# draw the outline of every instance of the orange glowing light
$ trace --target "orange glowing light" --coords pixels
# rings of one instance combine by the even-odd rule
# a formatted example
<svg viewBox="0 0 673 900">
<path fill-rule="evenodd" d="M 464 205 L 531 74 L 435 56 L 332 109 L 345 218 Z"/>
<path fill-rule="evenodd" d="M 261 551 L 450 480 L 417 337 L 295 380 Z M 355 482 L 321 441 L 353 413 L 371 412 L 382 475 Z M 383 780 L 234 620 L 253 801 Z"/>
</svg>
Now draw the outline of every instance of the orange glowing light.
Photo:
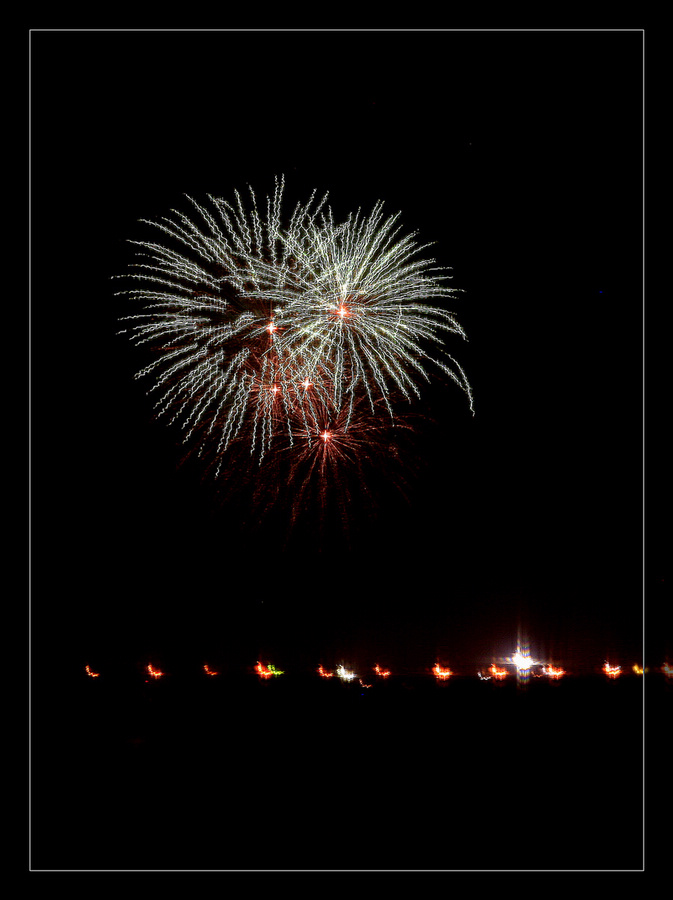
<svg viewBox="0 0 673 900">
<path fill-rule="evenodd" d="M 259 676 L 266 679 L 275 676 L 279 676 L 285 673 L 281 670 L 280 670 L 270 663 L 265 665 L 258 661 L 255 667 L 255 670 Z"/>
<path fill-rule="evenodd" d="M 85 665 L 85 672 L 86 670 L 88 676 L 91 677 L 95 677 L 93 678 L 99 677 L 99 673 L 92 671 L 89 665 Z"/>
<path fill-rule="evenodd" d="M 565 675 L 565 670 L 559 667 L 547 666 L 543 666 L 543 674 L 553 679 L 559 679 Z"/>
<path fill-rule="evenodd" d="M 272 677 L 272 671 L 268 669 L 265 665 L 260 662 L 256 663 L 255 670 L 259 676 L 265 679 Z"/>
<path fill-rule="evenodd" d="M 390 670 L 384 670 L 377 664 L 374 668 L 375 673 L 380 677 L 384 678 L 388 677 L 391 673 L 390 674 Z"/>
<path fill-rule="evenodd" d="M 158 669 L 155 669 L 151 664 L 146 667 L 147 672 L 152 678 L 157 679 L 163 676 L 164 673 Z"/>
<path fill-rule="evenodd" d="M 614 666 L 610 664 L 606 661 L 603 667 L 603 672 L 610 678 L 615 679 L 620 676 L 621 672 L 621 666 Z"/>
<path fill-rule="evenodd" d="M 331 434 L 332 433 L 327 430 L 323 431 L 320 436 L 325 444 L 326 443 L 331 439 Z"/>
<path fill-rule="evenodd" d="M 494 679 L 500 681 L 504 680 L 508 674 L 507 670 L 499 668 L 493 663 L 489 668 L 489 672 Z"/>
<path fill-rule="evenodd" d="M 634 664 L 632 668 L 634 673 L 637 675 L 643 675 L 645 671 L 645 669 L 641 666 L 637 664 Z"/>
<path fill-rule="evenodd" d="M 313 383 L 312 383 L 308 377 L 306 377 L 302 383 L 303 388 L 306 390 L 311 387 Z"/>
<path fill-rule="evenodd" d="M 334 673 L 325 671 L 322 665 L 320 665 L 317 670 L 318 674 L 322 677 L 327 678 L 332 678 Z"/>
<path fill-rule="evenodd" d="M 268 333 L 272 334 L 277 330 L 277 326 L 272 322 L 270 322 L 266 329 Z"/>
<path fill-rule="evenodd" d="M 435 664 L 432 671 L 437 679 L 442 680 L 447 680 L 453 673 L 450 669 L 442 667 L 438 664 Z"/>
<path fill-rule="evenodd" d="M 206 674 L 210 676 L 215 676 L 219 674 L 217 671 L 214 671 L 210 669 L 208 665 L 204 665 L 203 668 Z"/>
<path fill-rule="evenodd" d="M 350 310 L 341 303 L 336 309 L 336 313 L 342 320 L 350 315 Z"/>
</svg>

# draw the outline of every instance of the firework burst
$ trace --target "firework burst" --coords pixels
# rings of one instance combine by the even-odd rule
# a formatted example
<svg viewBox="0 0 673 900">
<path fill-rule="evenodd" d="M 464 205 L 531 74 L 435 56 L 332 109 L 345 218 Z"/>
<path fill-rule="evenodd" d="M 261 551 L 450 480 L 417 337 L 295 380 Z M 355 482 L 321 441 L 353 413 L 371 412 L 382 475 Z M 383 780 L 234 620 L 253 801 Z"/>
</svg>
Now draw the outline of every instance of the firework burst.
<svg viewBox="0 0 673 900">
<path fill-rule="evenodd" d="M 364 391 L 373 409 L 375 398 L 382 398 L 392 416 L 391 393 L 401 393 L 407 400 L 420 396 L 418 380 L 429 381 L 428 367 L 437 367 L 467 393 L 472 406 L 471 388 L 460 365 L 444 350 L 442 337 L 450 333 L 466 337 L 454 314 L 441 307 L 428 305 L 427 300 L 445 300 L 456 292 L 444 284 L 448 274 L 431 266 L 435 261 L 415 258 L 425 247 L 416 245 L 413 235 L 399 238 L 398 215 L 383 219 L 383 205 L 378 202 L 369 218 L 351 214 L 345 223 L 337 226 L 329 209 L 287 237 L 297 262 L 298 289 L 289 299 L 273 289 L 264 295 L 272 303 L 281 305 L 285 298 L 284 319 L 289 325 L 278 339 L 284 354 L 319 383 L 327 385 L 334 403 L 341 408 L 347 399 L 350 409 L 357 392 Z"/>
<path fill-rule="evenodd" d="M 243 430 L 249 435 L 251 451 L 262 457 L 269 449 L 280 422 L 289 423 L 290 386 L 295 376 L 277 343 L 277 317 L 283 310 L 269 299 L 273 295 L 290 298 L 295 290 L 294 262 L 289 253 L 293 232 L 309 225 L 314 214 L 312 197 L 306 205 L 296 207 L 284 231 L 280 224 L 283 183 L 276 181 L 274 196 L 267 198 L 265 215 L 260 212 L 254 192 L 250 190 L 251 207 L 247 212 L 237 192 L 235 205 L 209 196 L 210 206 L 191 200 L 196 214 L 193 219 L 180 212 L 147 224 L 163 233 L 165 241 L 131 241 L 140 250 L 128 276 L 141 286 L 120 292 L 144 305 L 141 313 L 125 317 L 126 332 L 136 345 L 149 348 L 153 359 L 137 373 L 137 378 L 151 378 L 156 414 L 182 427 L 186 443 L 197 433 L 201 442 L 207 438 L 221 455 Z"/>
<path fill-rule="evenodd" d="M 452 380 L 473 400 L 464 371 L 445 349 L 445 338 L 465 335 L 454 315 L 443 306 L 456 290 L 444 284 L 449 275 L 419 254 L 426 248 L 400 233 L 397 215 L 385 218 L 381 202 L 365 217 L 359 211 L 338 224 L 324 197 L 317 202 L 315 193 L 285 219 L 282 209 L 284 181 L 276 179 L 274 193 L 261 205 L 250 188 L 248 209 L 237 192 L 233 203 L 209 196 L 207 204 L 192 200 L 192 217 L 177 211 L 148 225 L 163 238 L 133 241 L 138 255 L 128 274 L 134 285 L 119 293 L 142 305 L 139 312 L 124 317 L 124 333 L 150 356 L 135 377 L 148 380 L 157 415 L 181 428 L 184 442 L 210 458 L 216 476 L 221 475 L 226 454 L 245 446 L 260 465 L 270 456 L 279 458 L 292 483 L 325 482 L 344 468 L 359 470 L 362 460 L 385 440 L 390 447 L 390 430 L 405 428 L 397 407 L 419 397 L 432 369 Z"/>
</svg>

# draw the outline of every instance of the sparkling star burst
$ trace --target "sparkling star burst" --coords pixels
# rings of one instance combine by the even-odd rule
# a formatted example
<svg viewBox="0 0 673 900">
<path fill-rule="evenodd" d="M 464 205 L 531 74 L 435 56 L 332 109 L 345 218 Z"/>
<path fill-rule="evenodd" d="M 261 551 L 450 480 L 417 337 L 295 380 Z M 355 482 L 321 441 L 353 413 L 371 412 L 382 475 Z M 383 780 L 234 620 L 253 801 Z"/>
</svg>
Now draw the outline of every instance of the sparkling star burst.
<svg viewBox="0 0 673 900">
<path fill-rule="evenodd" d="M 392 416 L 391 391 L 398 391 L 407 399 L 421 396 L 417 381 L 429 380 L 428 367 L 434 364 L 472 397 L 469 383 L 460 365 L 443 349 L 443 334 L 465 335 L 452 312 L 426 302 L 451 297 L 456 290 L 443 284 L 448 274 L 432 267 L 433 260 L 415 259 L 425 247 L 416 245 L 413 236 L 399 237 L 399 229 L 395 227 L 400 214 L 383 219 L 383 204 L 378 202 L 369 218 L 351 214 L 343 225 L 336 225 L 330 208 L 286 237 L 299 264 L 297 269 L 298 289 L 291 297 L 273 288 L 264 294 L 268 301 L 283 307 L 283 318 L 289 324 L 279 336 L 279 348 L 319 383 L 330 385 L 333 402 L 341 408 L 346 399 L 351 410 L 358 391 L 364 391 L 373 407 L 376 396 L 383 398 Z"/>
<path fill-rule="evenodd" d="M 297 454 L 291 469 L 325 476 L 335 465 L 367 452 L 367 438 L 401 422 L 397 405 L 418 399 L 432 369 L 457 384 L 473 403 L 470 386 L 461 367 L 445 349 L 445 338 L 465 336 L 453 313 L 443 305 L 456 291 L 445 284 L 448 274 L 420 255 L 427 245 L 417 245 L 414 235 L 401 236 L 397 215 L 385 218 L 380 201 L 368 217 L 357 212 L 338 224 L 324 198 L 297 205 L 287 218 L 282 213 L 284 181 L 276 179 L 273 193 L 261 205 L 250 187 L 248 208 L 237 191 L 232 202 L 210 196 L 202 204 L 190 198 L 191 215 L 176 211 L 148 225 L 154 231 L 153 238 L 132 241 L 138 254 L 127 275 L 134 285 L 119 293 L 140 304 L 140 311 L 124 317 L 124 333 L 149 356 L 135 377 L 149 381 L 156 414 L 182 429 L 183 439 L 201 455 L 208 453 L 219 476 L 226 453 L 244 446 L 260 462 L 273 453 Z"/>
</svg>

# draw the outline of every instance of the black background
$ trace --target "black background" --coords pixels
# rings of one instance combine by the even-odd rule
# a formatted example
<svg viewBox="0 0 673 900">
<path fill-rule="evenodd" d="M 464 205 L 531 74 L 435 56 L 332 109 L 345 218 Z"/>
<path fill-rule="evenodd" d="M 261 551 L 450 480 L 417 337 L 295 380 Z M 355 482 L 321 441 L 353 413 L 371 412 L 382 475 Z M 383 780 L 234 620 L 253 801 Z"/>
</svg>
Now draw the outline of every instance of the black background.
<svg viewBox="0 0 673 900">
<path fill-rule="evenodd" d="M 644 585 L 657 597 L 664 588 L 660 554 L 643 569 L 643 196 L 642 35 L 638 32 L 226 32 L 36 32 L 31 35 L 32 619 L 36 706 L 45 682 L 76 677 L 86 664 L 118 676 L 153 661 L 178 677 L 208 662 L 233 676 L 263 657 L 292 672 L 345 663 L 366 672 L 377 662 L 420 676 L 439 659 L 466 675 L 516 649 L 517 634 L 529 639 L 533 655 L 590 675 L 607 659 L 628 667 L 643 660 Z M 457 387 L 430 387 L 417 431 L 408 502 L 384 485 L 377 514 L 362 517 L 355 502 L 347 535 L 316 525 L 287 541 L 281 511 L 257 529 L 187 460 L 177 434 L 154 420 L 144 385 L 134 380 L 138 356 L 117 333 L 124 307 L 112 277 L 125 271 L 141 217 L 153 219 L 209 193 L 229 198 L 249 184 L 263 197 L 284 173 L 288 206 L 328 190 L 337 217 L 381 199 L 453 274 L 458 293 L 452 307 L 470 339 L 450 346 L 473 386 L 475 416 Z M 670 652 L 669 635 L 648 634 L 648 664 L 659 667 Z"/>
</svg>

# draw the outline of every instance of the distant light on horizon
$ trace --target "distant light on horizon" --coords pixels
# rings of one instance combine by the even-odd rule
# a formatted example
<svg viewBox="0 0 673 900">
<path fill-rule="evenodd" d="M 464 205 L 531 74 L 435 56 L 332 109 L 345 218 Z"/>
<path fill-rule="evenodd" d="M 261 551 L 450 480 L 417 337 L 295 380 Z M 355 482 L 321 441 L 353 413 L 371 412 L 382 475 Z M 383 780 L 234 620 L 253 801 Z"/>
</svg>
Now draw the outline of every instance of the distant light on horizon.
<svg viewBox="0 0 673 900">
<path fill-rule="evenodd" d="M 266 679 L 284 674 L 282 670 L 277 669 L 273 664 L 264 664 L 258 661 L 255 666 L 255 670 L 261 678 Z"/>
<path fill-rule="evenodd" d="M 499 668 L 493 663 L 489 668 L 490 676 L 499 681 L 503 680 L 507 677 L 508 673 L 506 669 Z"/>
<path fill-rule="evenodd" d="M 503 680 L 513 673 L 510 666 L 515 667 L 517 675 L 523 679 L 533 676 L 560 679 L 568 674 L 568 670 L 561 665 L 553 664 L 532 658 L 526 650 L 518 649 L 512 656 L 504 659 L 504 665 L 493 663 L 487 669 L 484 667 L 476 669 L 475 676 L 481 680 Z M 606 676 L 615 679 L 626 673 L 641 677 L 651 671 L 662 674 L 668 678 L 673 677 L 673 666 L 667 661 L 651 669 L 639 663 L 630 663 L 626 665 L 618 665 L 605 660 L 599 670 Z M 353 681 L 360 677 L 354 670 L 341 663 L 332 670 L 327 670 L 322 664 L 312 670 L 323 678 L 337 677 L 344 681 Z M 269 678 L 286 674 L 273 663 L 263 663 L 259 660 L 254 667 L 255 674 L 263 678 Z M 435 663 L 430 671 L 435 678 L 445 681 L 456 673 L 446 666 Z M 383 681 L 391 676 L 391 670 L 378 664 L 366 667 L 374 673 L 377 681 Z M 143 666 L 142 671 L 153 679 L 161 679 L 166 673 L 152 663 Z M 79 669 L 89 678 L 99 678 L 101 673 L 87 663 Z M 209 677 L 220 675 L 220 671 L 211 667 L 207 664 L 200 664 L 199 669 Z M 597 672 L 597 667 L 591 668 L 586 665 L 573 673 Z M 403 668 L 403 675 L 412 673 Z M 420 674 L 416 668 L 415 674 Z"/>
<path fill-rule="evenodd" d="M 436 663 L 433 669 L 433 673 L 437 679 L 442 681 L 446 680 L 454 674 L 450 669 L 443 667 Z"/>
<path fill-rule="evenodd" d="M 559 667 L 554 667 L 550 665 L 544 665 L 543 668 L 543 674 L 553 679 L 558 679 L 562 677 L 566 674 L 564 669 Z"/>
<path fill-rule="evenodd" d="M 517 641 L 517 647 L 516 651 L 507 661 L 515 666 L 516 670 L 517 679 L 520 684 L 526 684 L 531 676 L 533 667 L 541 665 L 540 661 L 533 659 L 530 655 L 529 644 L 527 638 L 525 639 L 520 635 Z"/>
<path fill-rule="evenodd" d="M 536 664 L 528 655 L 524 655 L 522 652 L 518 651 L 511 657 L 511 662 L 516 666 L 517 670 L 526 671 Z"/>
<path fill-rule="evenodd" d="M 607 660 L 603 667 L 603 671 L 610 679 L 615 679 L 621 675 L 621 666 L 615 665 L 611 665 Z"/>
<path fill-rule="evenodd" d="M 340 679 L 347 681 L 351 681 L 358 677 L 353 671 L 348 670 L 341 664 L 337 666 L 336 673 Z"/>
<path fill-rule="evenodd" d="M 374 668 L 375 673 L 382 678 L 387 678 L 391 674 L 390 670 L 384 670 L 377 664 Z"/>
</svg>

